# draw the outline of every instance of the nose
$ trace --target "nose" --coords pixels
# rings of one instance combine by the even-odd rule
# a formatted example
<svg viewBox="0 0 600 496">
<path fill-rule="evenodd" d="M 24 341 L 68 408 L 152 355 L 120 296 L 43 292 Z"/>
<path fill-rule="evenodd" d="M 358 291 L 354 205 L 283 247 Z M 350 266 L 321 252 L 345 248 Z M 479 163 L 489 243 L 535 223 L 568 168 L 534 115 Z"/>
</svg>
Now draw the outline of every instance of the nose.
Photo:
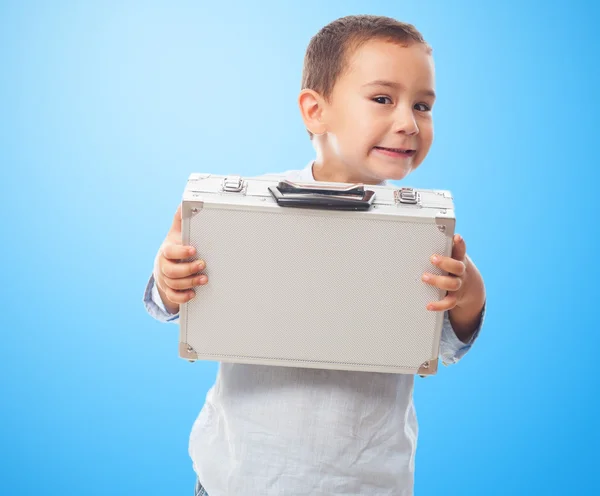
<svg viewBox="0 0 600 496">
<path fill-rule="evenodd" d="M 399 105 L 396 110 L 394 124 L 395 128 L 395 132 L 405 134 L 410 136 L 418 134 L 419 130 L 412 107 L 408 105 Z"/>
</svg>

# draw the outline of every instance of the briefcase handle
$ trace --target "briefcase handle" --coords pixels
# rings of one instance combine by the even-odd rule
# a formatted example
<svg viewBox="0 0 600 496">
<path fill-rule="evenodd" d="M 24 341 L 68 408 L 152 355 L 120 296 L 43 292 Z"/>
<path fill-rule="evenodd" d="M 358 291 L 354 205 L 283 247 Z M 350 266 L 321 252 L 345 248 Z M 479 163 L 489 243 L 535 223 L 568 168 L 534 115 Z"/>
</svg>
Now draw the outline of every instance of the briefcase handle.
<svg viewBox="0 0 600 496">
<path fill-rule="evenodd" d="M 375 198 L 375 193 L 371 190 L 366 190 L 362 184 L 344 184 L 336 185 L 327 183 L 327 186 L 317 183 L 294 183 L 288 180 L 279 182 L 277 186 L 272 186 L 268 188 L 278 205 L 285 207 L 307 208 L 331 210 L 357 210 L 361 211 L 370 209 Z"/>
</svg>

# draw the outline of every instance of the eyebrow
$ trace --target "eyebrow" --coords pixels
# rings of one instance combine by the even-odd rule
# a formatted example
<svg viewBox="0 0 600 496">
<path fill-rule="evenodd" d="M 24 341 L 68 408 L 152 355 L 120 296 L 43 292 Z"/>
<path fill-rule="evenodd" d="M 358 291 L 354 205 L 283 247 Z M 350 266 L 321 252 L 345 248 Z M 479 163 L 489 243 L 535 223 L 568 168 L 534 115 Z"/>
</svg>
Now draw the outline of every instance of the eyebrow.
<svg viewBox="0 0 600 496">
<path fill-rule="evenodd" d="M 376 86 L 383 86 L 392 88 L 397 89 L 406 89 L 403 85 L 391 81 L 383 80 L 375 80 L 363 85 L 363 87 Z M 435 99 L 436 95 L 435 92 L 430 89 L 420 92 Z"/>
</svg>

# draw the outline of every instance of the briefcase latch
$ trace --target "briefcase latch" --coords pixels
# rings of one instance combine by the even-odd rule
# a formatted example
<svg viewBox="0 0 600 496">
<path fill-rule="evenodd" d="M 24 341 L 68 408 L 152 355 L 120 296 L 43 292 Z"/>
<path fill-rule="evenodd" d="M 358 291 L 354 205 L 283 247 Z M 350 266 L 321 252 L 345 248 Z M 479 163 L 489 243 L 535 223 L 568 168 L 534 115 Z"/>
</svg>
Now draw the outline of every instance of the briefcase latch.
<svg viewBox="0 0 600 496">
<path fill-rule="evenodd" d="M 417 192 L 412 188 L 404 187 L 399 190 L 395 190 L 395 199 L 396 203 L 413 204 L 417 204 L 419 201 L 419 196 Z"/>
<path fill-rule="evenodd" d="M 228 192 L 239 192 L 243 190 L 244 184 L 243 179 L 239 176 L 226 176 L 223 181 L 223 191 Z"/>
</svg>

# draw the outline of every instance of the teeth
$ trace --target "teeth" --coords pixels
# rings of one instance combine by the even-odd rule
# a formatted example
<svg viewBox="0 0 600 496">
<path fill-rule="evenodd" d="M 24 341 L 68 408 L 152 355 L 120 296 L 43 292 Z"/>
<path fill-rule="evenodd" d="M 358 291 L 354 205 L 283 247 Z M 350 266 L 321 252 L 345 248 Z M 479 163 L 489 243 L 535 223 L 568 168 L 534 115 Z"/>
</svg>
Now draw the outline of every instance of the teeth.
<svg viewBox="0 0 600 496">
<path fill-rule="evenodd" d="M 410 149 L 403 149 L 391 148 L 379 147 L 375 147 L 385 150 L 387 150 L 399 153 L 409 153 L 413 151 Z"/>
</svg>

